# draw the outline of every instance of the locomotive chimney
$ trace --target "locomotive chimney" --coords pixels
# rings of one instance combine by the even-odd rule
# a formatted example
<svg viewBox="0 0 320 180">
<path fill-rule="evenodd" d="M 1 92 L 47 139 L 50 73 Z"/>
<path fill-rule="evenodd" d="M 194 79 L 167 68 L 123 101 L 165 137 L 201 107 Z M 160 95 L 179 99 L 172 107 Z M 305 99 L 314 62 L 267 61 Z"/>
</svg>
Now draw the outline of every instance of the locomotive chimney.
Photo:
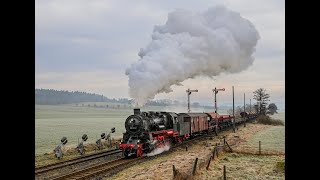
<svg viewBox="0 0 320 180">
<path fill-rule="evenodd" d="M 140 113 L 140 108 L 136 108 L 135 110 L 134 108 L 134 115 L 139 115 Z"/>
</svg>

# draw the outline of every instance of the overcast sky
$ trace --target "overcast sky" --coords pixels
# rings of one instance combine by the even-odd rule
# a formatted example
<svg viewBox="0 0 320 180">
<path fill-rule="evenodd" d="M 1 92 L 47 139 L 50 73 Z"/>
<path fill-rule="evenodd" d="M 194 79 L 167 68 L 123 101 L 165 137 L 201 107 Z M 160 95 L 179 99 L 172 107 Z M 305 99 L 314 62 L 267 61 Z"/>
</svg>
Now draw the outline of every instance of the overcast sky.
<svg viewBox="0 0 320 180">
<path fill-rule="evenodd" d="M 151 40 L 151 35 L 155 25 L 162 25 L 166 22 L 168 13 L 178 9 L 185 9 L 197 12 L 205 11 L 210 7 L 216 5 L 224 5 L 231 10 L 239 12 L 241 16 L 251 21 L 261 35 L 254 54 L 255 60 L 252 66 L 240 73 L 234 74 L 222 74 L 213 79 L 201 77 L 184 81 L 182 86 L 173 86 L 173 92 L 166 94 L 157 94 L 156 99 L 175 99 L 186 102 L 186 88 L 196 89 L 200 92 L 191 94 L 191 101 L 209 104 L 213 104 L 213 95 L 212 91 L 214 87 L 227 89 L 218 93 L 218 99 L 221 103 L 232 104 L 232 85 L 235 89 L 235 103 L 243 103 L 243 93 L 246 93 L 247 103 L 257 88 L 265 88 L 271 97 L 271 101 L 283 108 L 285 97 L 285 2 L 281 0 L 227 0 L 223 1 L 217 0 L 174 0 L 161 0 L 156 1 L 150 0 L 67 0 L 36 0 L 35 15 L 35 88 L 42 88 L 74 91 L 76 90 L 102 94 L 108 97 L 117 98 L 129 98 L 128 76 L 125 75 L 125 71 L 131 64 L 139 59 L 138 53 L 140 49 L 145 47 Z"/>
</svg>

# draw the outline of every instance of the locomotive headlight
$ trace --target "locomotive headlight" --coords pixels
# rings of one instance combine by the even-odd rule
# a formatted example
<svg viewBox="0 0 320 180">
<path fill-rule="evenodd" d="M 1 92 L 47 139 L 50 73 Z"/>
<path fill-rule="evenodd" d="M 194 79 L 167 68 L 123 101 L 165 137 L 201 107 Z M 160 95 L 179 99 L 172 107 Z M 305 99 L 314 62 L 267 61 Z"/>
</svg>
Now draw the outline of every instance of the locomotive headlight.
<svg viewBox="0 0 320 180">
<path fill-rule="evenodd" d="M 133 124 L 132 125 L 136 123 L 136 121 L 133 117 L 129 122 L 131 123 L 129 124 Z"/>
<path fill-rule="evenodd" d="M 137 120 L 133 118 L 129 121 L 130 127 L 130 129 L 137 129 L 137 125 L 136 122 Z"/>
</svg>

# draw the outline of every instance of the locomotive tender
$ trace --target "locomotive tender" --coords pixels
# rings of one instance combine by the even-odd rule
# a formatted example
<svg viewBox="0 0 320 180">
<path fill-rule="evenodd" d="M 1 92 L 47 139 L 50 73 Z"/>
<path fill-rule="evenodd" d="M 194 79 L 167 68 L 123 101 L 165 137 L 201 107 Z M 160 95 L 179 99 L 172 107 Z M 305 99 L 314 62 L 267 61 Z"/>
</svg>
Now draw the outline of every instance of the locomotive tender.
<svg viewBox="0 0 320 180">
<path fill-rule="evenodd" d="M 130 156 L 138 157 L 151 152 L 156 148 L 162 147 L 166 145 L 181 143 L 187 139 L 204 134 L 214 133 L 217 134 L 221 130 L 232 125 L 232 120 L 233 116 L 227 115 L 220 115 L 214 112 L 206 113 L 186 113 L 164 112 L 153 112 L 155 111 L 142 112 L 138 109 L 134 109 L 134 114 L 129 116 L 125 122 L 125 126 L 126 132 L 122 134 L 124 135 L 119 147 L 122 150 L 125 157 L 132 157 Z M 241 122 L 235 121 L 236 125 Z"/>
</svg>

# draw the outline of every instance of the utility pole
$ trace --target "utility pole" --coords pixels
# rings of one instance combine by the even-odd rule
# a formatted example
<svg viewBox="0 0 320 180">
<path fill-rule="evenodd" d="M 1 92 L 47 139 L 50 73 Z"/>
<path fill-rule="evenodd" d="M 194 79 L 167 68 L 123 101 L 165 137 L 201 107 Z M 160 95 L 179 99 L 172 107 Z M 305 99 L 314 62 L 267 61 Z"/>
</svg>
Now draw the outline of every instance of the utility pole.
<svg viewBox="0 0 320 180">
<path fill-rule="evenodd" d="M 219 91 L 225 91 L 225 89 L 224 88 L 220 89 L 217 89 L 215 86 L 215 89 L 212 89 L 214 93 L 215 97 L 214 95 L 215 107 L 215 113 L 217 113 L 217 106 L 216 95 L 218 92 Z"/>
<path fill-rule="evenodd" d="M 250 99 L 250 115 L 251 113 L 251 97 Z"/>
<path fill-rule="evenodd" d="M 235 120 L 234 107 L 234 86 L 232 86 L 232 90 L 233 100 L 233 132 L 235 132 Z"/>
<path fill-rule="evenodd" d="M 197 88 L 196 90 L 192 90 L 188 89 L 189 90 L 186 90 L 188 98 L 188 114 L 190 111 L 190 96 L 192 92 L 198 92 Z"/>
<path fill-rule="evenodd" d="M 245 111 L 245 92 L 244 94 L 244 127 L 246 127 L 246 119 L 245 114 L 246 116 Z"/>
</svg>

